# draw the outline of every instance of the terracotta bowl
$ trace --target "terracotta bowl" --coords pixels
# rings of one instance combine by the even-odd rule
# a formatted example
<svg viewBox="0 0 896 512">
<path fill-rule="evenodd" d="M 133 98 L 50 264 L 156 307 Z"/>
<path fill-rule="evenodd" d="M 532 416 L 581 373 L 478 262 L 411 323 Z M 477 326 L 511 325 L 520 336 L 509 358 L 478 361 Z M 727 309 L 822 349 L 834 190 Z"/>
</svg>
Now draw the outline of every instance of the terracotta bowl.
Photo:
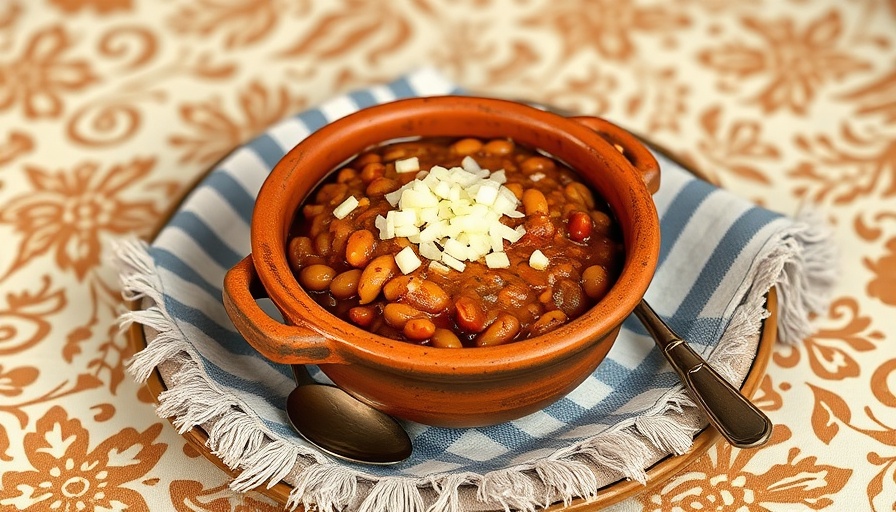
<svg viewBox="0 0 896 512">
<path fill-rule="evenodd" d="M 272 361 L 290 364 L 317 364 L 335 383 L 359 399 L 394 416 L 426 424 L 453 427 L 482 426 L 512 420 L 536 411 L 565 396 L 593 372 L 612 346 L 622 324 L 646 291 L 657 264 L 659 248 L 659 222 L 651 195 L 659 186 L 659 170 L 656 160 L 634 136 L 600 118 L 567 118 L 512 102 L 484 98 L 447 96 L 402 100 L 366 109 L 325 126 L 294 147 L 275 167 L 260 190 L 251 224 L 251 254 L 227 272 L 224 285 L 224 305 L 236 328 L 256 350 Z M 608 202 L 622 228 L 626 254 L 622 273 L 606 296 L 582 316 L 548 334 L 500 346 L 442 350 L 378 336 L 337 318 L 318 305 L 299 285 L 287 263 L 287 235 L 298 207 L 322 179 L 361 150 L 395 139 L 418 136 L 470 136 L 482 138 L 510 137 L 519 143 L 543 150 L 569 165 Z M 286 324 L 273 320 L 257 306 L 256 298 L 268 296 L 283 314 Z M 613 145 L 624 147 L 624 157 Z"/>
</svg>

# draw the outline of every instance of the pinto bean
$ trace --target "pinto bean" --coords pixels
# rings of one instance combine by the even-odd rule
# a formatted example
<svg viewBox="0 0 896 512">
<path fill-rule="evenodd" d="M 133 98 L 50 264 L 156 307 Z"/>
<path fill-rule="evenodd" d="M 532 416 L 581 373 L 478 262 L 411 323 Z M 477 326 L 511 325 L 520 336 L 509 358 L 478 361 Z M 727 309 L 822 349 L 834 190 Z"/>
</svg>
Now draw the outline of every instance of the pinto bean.
<svg viewBox="0 0 896 512">
<path fill-rule="evenodd" d="M 546 199 L 543 193 L 537 189 L 529 188 L 524 191 L 522 198 L 525 214 L 531 216 L 540 214 L 543 215 L 547 215 L 549 211 L 549 207 Z"/>
<path fill-rule="evenodd" d="M 383 310 L 383 317 L 387 324 L 397 329 L 403 329 L 409 320 L 416 319 L 425 318 L 425 314 L 419 310 L 408 305 L 400 303 L 387 303 Z"/>
<path fill-rule="evenodd" d="M 387 254 L 374 258 L 362 272 L 358 286 L 359 304 L 367 304 L 373 301 L 380 293 L 385 282 L 393 276 L 397 269 L 394 258 L 391 254 Z"/>
<path fill-rule="evenodd" d="M 477 337 L 475 341 L 477 346 L 492 346 L 504 344 L 510 342 L 519 332 L 521 328 L 519 320 L 511 314 L 507 313 L 501 313 L 489 327 Z"/>
<path fill-rule="evenodd" d="M 378 318 L 375 307 L 369 306 L 358 306 L 350 309 L 348 313 L 349 319 L 354 323 L 362 327 L 367 328 L 373 324 L 374 320 Z"/>
<path fill-rule="evenodd" d="M 545 313 L 538 318 L 535 323 L 531 326 L 530 331 L 531 335 L 536 336 L 544 334 L 553 330 L 566 322 L 568 318 L 567 315 L 560 310 L 553 310 Z"/>
<path fill-rule="evenodd" d="M 322 291 L 328 288 L 336 273 L 333 268 L 323 264 L 315 264 L 302 268 L 299 275 L 299 280 L 303 287 L 309 290 L 316 291 Z"/>
<path fill-rule="evenodd" d="M 430 339 L 435 332 L 436 328 L 434 323 L 429 318 L 416 318 L 408 321 L 404 326 L 402 330 L 403 334 L 408 338 L 412 340 L 419 341 Z"/>
<path fill-rule="evenodd" d="M 604 296 L 610 288 L 611 282 L 607 270 L 603 267 L 599 265 L 592 265 L 584 270 L 582 274 L 581 282 L 586 295 L 593 299 L 598 299 Z"/>
<path fill-rule="evenodd" d="M 587 186 L 580 182 L 574 181 L 566 185 L 564 189 L 564 193 L 569 200 L 579 204 L 590 210 L 595 207 L 595 201 L 592 193 Z"/>
<path fill-rule="evenodd" d="M 332 295 L 338 299 L 347 299 L 356 295 L 358 286 L 362 272 L 360 269 L 351 269 L 335 276 L 330 283 L 329 288 Z"/>
<path fill-rule="evenodd" d="M 468 332 L 477 333 L 482 331 L 485 327 L 486 315 L 480 303 L 474 299 L 466 296 L 461 296 L 455 303 L 455 321 L 460 328 Z"/>
<path fill-rule="evenodd" d="M 471 138 L 467 138 L 457 141 L 451 146 L 455 153 L 462 155 L 471 155 L 477 152 L 483 147 L 483 143 L 479 139 Z"/>
<path fill-rule="evenodd" d="M 348 238 L 345 249 L 346 261 L 354 267 L 361 268 L 367 265 L 370 261 L 376 247 L 376 239 L 371 231 L 365 229 L 361 229 L 353 232 Z"/>
<path fill-rule="evenodd" d="M 463 346 L 459 338 L 450 330 L 442 328 L 436 328 L 433 333 L 430 339 L 430 343 L 435 347 L 442 348 L 462 348 Z"/>
</svg>

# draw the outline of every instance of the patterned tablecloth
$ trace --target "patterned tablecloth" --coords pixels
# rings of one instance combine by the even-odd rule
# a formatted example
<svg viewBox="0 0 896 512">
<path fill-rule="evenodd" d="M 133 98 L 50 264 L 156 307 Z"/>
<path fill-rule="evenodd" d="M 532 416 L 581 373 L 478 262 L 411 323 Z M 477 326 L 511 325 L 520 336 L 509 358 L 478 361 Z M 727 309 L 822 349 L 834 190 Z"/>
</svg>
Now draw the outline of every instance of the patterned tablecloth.
<svg viewBox="0 0 896 512">
<path fill-rule="evenodd" d="M 148 234 L 177 197 L 216 160 L 275 121 L 339 92 L 390 79 L 420 65 L 433 65 L 465 88 L 494 95 L 535 100 L 609 118 L 650 137 L 746 198 L 792 215 L 801 202 L 818 202 L 829 215 L 842 250 L 842 277 L 827 312 L 815 319 L 816 332 L 795 346 L 777 346 L 756 401 L 777 425 L 772 442 L 759 450 L 737 451 L 721 443 L 662 485 L 613 507 L 618 510 L 765 510 L 894 510 L 896 497 L 896 209 L 896 4 L 892 0 L 816 1 L 727 0 L 677 1 L 403 0 L 392 2 L 285 0 L 42 0 L 6 0 L 0 3 L 0 318 L 0 510 L 88 510 L 129 506 L 128 510 L 279 510 L 279 506 L 260 494 L 236 495 L 226 488 L 230 478 L 188 445 L 154 410 L 151 398 L 123 372 L 129 349 L 114 320 L 121 306 L 114 268 L 107 264 L 110 239 L 132 232 Z"/>
</svg>

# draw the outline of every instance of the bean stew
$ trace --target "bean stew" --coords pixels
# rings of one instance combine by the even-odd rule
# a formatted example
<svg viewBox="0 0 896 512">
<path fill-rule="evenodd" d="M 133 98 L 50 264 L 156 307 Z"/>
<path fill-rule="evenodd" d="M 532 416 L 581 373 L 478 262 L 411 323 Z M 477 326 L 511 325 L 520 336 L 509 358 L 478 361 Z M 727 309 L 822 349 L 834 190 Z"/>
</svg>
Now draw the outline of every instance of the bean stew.
<svg viewBox="0 0 896 512">
<path fill-rule="evenodd" d="M 299 283 L 320 305 L 338 317 L 379 335 L 415 343 L 451 348 L 497 345 L 545 334 L 583 314 L 606 294 L 620 273 L 624 252 L 620 231 L 607 205 L 564 164 L 508 139 L 481 140 L 473 138 L 427 138 L 378 146 L 361 153 L 322 183 L 297 212 L 289 237 L 287 258 Z"/>
</svg>

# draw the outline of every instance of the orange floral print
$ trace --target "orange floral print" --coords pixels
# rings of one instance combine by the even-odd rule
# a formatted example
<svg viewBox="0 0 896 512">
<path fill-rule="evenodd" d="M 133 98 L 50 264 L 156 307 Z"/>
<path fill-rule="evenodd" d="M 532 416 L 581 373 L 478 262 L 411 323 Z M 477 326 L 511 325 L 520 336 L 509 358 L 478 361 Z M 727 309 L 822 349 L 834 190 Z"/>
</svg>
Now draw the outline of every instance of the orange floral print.
<svg viewBox="0 0 896 512">
<path fill-rule="evenodd" d="M 182 163 L 193 162 L 211 164 L 251 137 L 261 132 L 299 107 L 284 86 L 275 91 L 270 91 L 259 82 L 252 82 L 239 96 L 238 101 L 241 111 L 242 119 L 228 115 L 219 98 L 196 104 L 185 104 L 180 109 L 182 120 L 197 131 L 197 135 L 174 135 L 169 140 L 172 145 L 187 150 L 180 160 Z"/>
<path fill-rule="evenodd" d="M 744 27 L 762 39 L 764 44 L 752 47 L 739 42 L 727 44 L 719 48 L 701 52 L 699 58 L 702 63 L 739 81 L 753 77 L 767 77 L 767 84 L 754 99 L 767 113 L 787 108 L 795 114 L 805 114 L 820 87 L 831 80 L 838 80 L 857 72 L 871 69 L 870 63 L 838 49 L 842 32 L 842 21 L 839 11 L 833 10 L 823 16 L 811 21 L 803 32 L 794 25 L 794 18 L 789 18 L 772 21 L 748 17 L 742 20 Z"/>
<path fill-rule="evenodd" d="M 810 456 L 797 461 L 800 448 L 791 448 L 785 463 L 774 465 L 762 474 L 748 472 L 744 468 L 756 453 L 751 450 L 738 450 L 725 443 L 715 445 L 716 457 L 704 456 L 686 472 L 679 474 L 656 493 L 649 493 L 641 498 L 646 511 L 690 510 L 719 511 L 731 510 L 768 511 L 797 506 L 801 509 L 821 510 L 833 502 L 827 497 L 837 493 L 845 486 L 853 470 L 817 463 L 816 458 Z M 786 427 L 777 425 L 768 444 L 779 444 L 790 438 L 793 433 Z"/>
<path fill-rule="evenodd" d="M 411 21 L 406 11 L 408 6 L 397 7 L 392 2 L 370 2 L 366 0 L 348 0 L 337 10 L 324 16 L 305 34 L 293 45 L 280 54 L 284 57 L 310 57 L 323 61 L 354 52 L 363 54 L 364 61 L 370 64 L 378 64 L 382 58 L 401 49 L 406 44 L 413 33 Z"/>
<path fill-rule="evenodd" d="M 0 63 L 0 111 L 6 110 L 17 103 L 22 103 L 26 118 L 54 118 L 60 116 L 63 111 L 62 93 L 80 90 L 97 81 L 87 61 L 80 59 L 64 60 L 63 56 L 72 44 L 63 26 L 58 25 L 35 33 L 29 42 L 20 58 L 11 62 Z"/>
<path fill-rule="evenodd" d="M 270 34 L 279 16 L 277 3 L 273 0 L 241 0 L 225 2 L 218 0 L 200 0 L 183 6 L 170 20 L 171 27 L 182 33 L 194 33 L 203 36 L 209 36 L 217 32 L 223 32 L 225 36 L 225 47 L 232 48 L 247 46 L 260 41 Z"/>
<path fill-rule="evenodd" d="M 721 105 L 710 108 L 700 116 L 700 124 L 707 136 L 697 144 L 701 156 L 709 160 L 712 167 L 719 166 L 744 179 L 766 185 L 771 184 L 768 176 L 757 167 L 763 160 L 772 161 L 780 156 L 780 151 L 773 145 L 761 139 L 762 123 L 755 120 L 735 120 L 727 123 L 723 122 L 723 114 Z"/>
<path fill-rule="evenodd" d="M 101 14 L 105 14 L 116 11 L 128 11 L 132 9 L 132 0 L 51 0 L 51 3 L 63 11 L 71 13 L 79 11 L 83 9 L 92 8 L 97 12 Z"/>
<path fill-rule="evenodd" d="M 0 165 L 11 162 L 20 156 L 31 151 L 35 147 L 32 138 L 27 134 L 23 132 L 14 130 L 9 133 L 6 142 L 0 142 Z"/>
<path fill-rule="evenodd" d="M 281 505 L 274 504 L 257 494 L 242 495 L 234 492 L 225 484 L 206 489 L 201 482 L 190 480 L 176 480 L 171 482 L 169 490 L 175 512 L 198 512 L 202 511 L 213 512 L 279 512 L 284 509 Z"/>
<path fill-rule="evenodd" d="M 876 260 L 865 257 L 863 262 L 866 267 L 876 275 L 867 285 L 867 292 L 870 297 L 874 297 L 889 305 L 896 305 L 896 238 L 892 238 L 887 242 L 886 247 L 888 253 Z"/>
<path fill-rule="evenodd" d="M 808 384 L 814 396 L 814 404 L 811 417 L 812 429 L 817 438 L 828 445 L 839 434 L 841 425 L 876 442 L 884 448 L 896 448 L 896 424 L 888 424 L 877 418 L 872 407 L 866 406 L 863 411 L 869 420 L 875 424 L 874 428 L 860 426 L 868 421 L 855 420 L 850 405 L 839 394 Z M 885 509 L 876 505 L 880 501 L 883 506 L 889 505 L 891 511 L 894 503 L 887 500 L 885 496 L 896 496 L 896 481 L 893 477 L 896 466 L 896 453 L 885 455 L 869 449 L 867 453 L 867 459 L 873 466 L 882 466 L 878 473 L 869 482 L 866 489 L 870 510 L 877 512 Z M 871 382 L 873 395 L 885 405 L 893 407 L 892 392 L 886 386 L 886 379 L 896 368 L 893 360 L 886 362 L 874 372 Z M 885 478 L 888 474 L 892 483 L 886 484 L 890 489 L 885 489 Z"/>
<path fill-rule="evenodd" d="M 40 286 L 36 289 L 27 289 L 16 292 L 10 291 L 5 294 L 6 306 L 0 306 L 0 356 L 7 356 L 21 352 L 33 346 L 48 336 L 51 331 L 51 324 L 49 317 L 62 311 L 68 302 L 64 288 L 52 289 L 50 276 L 46 275 L 40 279 Z"/>
<path fill-rule="evenodd" d="M 20 395 L 25 387 L 31 384 L 37 379 L 39 372 L 36 367 L 26 366 L 14 368 L 7 370 L 0 363 L 0 394 L 9 397 Z"/>
<path fill-rule="evenodd" d="M 55 406 L 36 422 L 35 431 L 24 435 L 24 450 L 34 470 L 3 472 L 0 505 L 6 510 L 35 510 L 35 505 L 44 510 L 72 511 L 108 509 L 142 511 L 149 510 L 143 497 L 137 492 L 124 486 L 144 475 L 157 464 L 168 445 L 154 442 L 163 427 L 159 422 L 140 432 L 132 428 L 126 428 L 104 440 L 90 452 L 89 447 L 89 433 L 78 419 L 71 419 L 62 407 Z"/>
<path fill-rule="evenodd" d="M 61 270 L 73 270 L 80 280 L 100 262 L 100 234 L 126 234 L 146 227 L 148 220 L 157 218 L 160 213 L 152 202 L 145 200 L 129 201 L 121 197 L 125 190 L 138 184 L 151 170 L 155 163 L 154 157 L 117 165 L 104 170 L 95 162 L 84 162 L 71 169 L 52 172 L 33 167 L 25 167 L 26 177 L 33 190 L 15 197 L 0 209 L 0 223 L 11 224 L 22 237 L 16 258 L 6 274 L 8 275 L 36 256 L 53 250 L 56 263 Z"/>
<path fill-rule="evenodd" d="M 589 3 L 587 9 L 577 2 L 550 2 L 545 11 L 523 21 L 526 25 L 538 27 L 547 26 L 562 38 L 566 56 L 578 54 L 583 48 L 592 49 L 605 59 L 622 60 L 632 57 L 637 51 L 632 36 L 640 32 L 662 33 L 690 25 L 690 19 L 676 10 L 656 5 L 640 6 L 635 2 L 621 2 L 614 0 L 597 0 Z"/>
<path fill-rule="evenodd" d="M 855 357 L 855 352 L 866 352 L 874 350 L 884 338 L 883 333 L 873 327 L 871 317 L 860 313 L 859 304 L 854 297 L 840 297 L 832 302 L 825 320 L 835 325 L 821 327 L 803 341 L 810 368 L 818 377 L 828 380 L 840 380 L 859 376 L 860 367 Z M 796 347 L 778 349 L 773 356 L 773 361 L 780 366 L 787 368 L 795 367 L 801 357 L 801 351 Z"/>
</svg>

